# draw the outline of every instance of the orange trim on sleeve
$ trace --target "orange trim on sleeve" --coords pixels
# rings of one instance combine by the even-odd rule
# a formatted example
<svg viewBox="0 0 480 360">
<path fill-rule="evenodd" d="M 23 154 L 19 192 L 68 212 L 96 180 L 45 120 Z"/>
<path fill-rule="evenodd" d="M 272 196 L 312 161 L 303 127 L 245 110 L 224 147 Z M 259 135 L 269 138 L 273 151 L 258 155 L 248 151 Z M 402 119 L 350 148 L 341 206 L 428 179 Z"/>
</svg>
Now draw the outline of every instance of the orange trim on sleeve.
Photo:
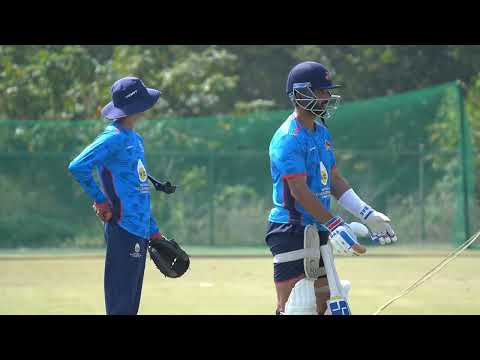
<svg viewBox="0 0 480 360">
<path fill-rule="evenodd" d="M 307 176 L 307 173 L 295 173 L 297 174 L 292 174 L 286 175 L 281 178 L 285 179 L 290 179 L 296 177 Z"/>
</svg>

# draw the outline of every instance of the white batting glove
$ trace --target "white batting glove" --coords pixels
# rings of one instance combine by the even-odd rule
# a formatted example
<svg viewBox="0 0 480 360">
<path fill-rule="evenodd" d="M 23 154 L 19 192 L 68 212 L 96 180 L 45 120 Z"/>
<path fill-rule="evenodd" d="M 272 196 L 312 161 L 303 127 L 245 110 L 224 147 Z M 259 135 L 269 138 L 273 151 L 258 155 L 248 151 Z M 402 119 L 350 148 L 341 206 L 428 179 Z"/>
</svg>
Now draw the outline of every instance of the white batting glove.
<svg viewBox="0 0 480 360">
<path fill-rule="evenodd" d="M 365 253 L 366 249 L 358 242 L 355 234 L 349 226 L 344 222 L 342 218 L 335 216 L 326 223 L 324 225 L 326 226 L 330 233 L 329 239 L 332 246 L 335 251 L 340 254 L 351 255 L 360 255 Z"/>
<path fill-rule="evenodd" d="M 394 243 L 398 240 L 390 224 L 390 220 L 385 214 L 376 211 L 367 205 L 360 211 L 360 216 L 369 229 L 371 233 L 372 240 L 379 243 L 381 245 L 386 245 Z"/>
</svg>

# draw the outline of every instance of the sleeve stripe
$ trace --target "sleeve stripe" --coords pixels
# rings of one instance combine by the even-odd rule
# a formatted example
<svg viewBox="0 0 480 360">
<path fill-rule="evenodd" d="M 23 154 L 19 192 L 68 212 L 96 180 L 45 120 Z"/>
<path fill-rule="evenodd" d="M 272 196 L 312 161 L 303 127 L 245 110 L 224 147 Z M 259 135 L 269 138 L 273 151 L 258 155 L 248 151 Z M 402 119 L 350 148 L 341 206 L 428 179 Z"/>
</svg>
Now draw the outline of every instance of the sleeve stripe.
<svg viewBox="0 0 480 360">
<path fill-rule="evenodd" d="M 283 176 L 282 179 L 290 179 L 296 177 L 308 176 L 307 175 L 307 173 L 294 173 L 296 174 L 291 174 Z"/>
</svg>

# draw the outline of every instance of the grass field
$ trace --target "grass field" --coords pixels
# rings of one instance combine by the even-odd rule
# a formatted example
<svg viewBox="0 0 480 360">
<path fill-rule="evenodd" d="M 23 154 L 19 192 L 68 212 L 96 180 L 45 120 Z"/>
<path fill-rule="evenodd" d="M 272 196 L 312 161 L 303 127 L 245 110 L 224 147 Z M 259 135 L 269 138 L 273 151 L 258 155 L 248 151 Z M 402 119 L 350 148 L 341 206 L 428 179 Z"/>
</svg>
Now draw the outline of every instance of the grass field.
<svg viewBox="0 0 480 360">
<path fill-rule="evenodd" d="M 227 315 L 231 314 L 270 315 L 274 313 L 276 300 L 272 278 L 272 258 L 264 256 L 264 249 L 243 250 L 245 257 L 220 257 L 221 253 L 209 252 L 210 258 L 200 249 L 189 249 L 192 256 L 191 269 L 181 279 L 165 279 L 154 267 L 148 258 L 140 314 L 160 314 Z M 103 270 L 104 262 L 102 250 L 74 253 L 65 250 L 54 253 L 42 251 L 4 252 L 0 254 L 0 314 L 104 314 L 103 285 Z M 351 281 L 350 301 L 353 314 L 371 314 L 380 306 L 442 260 L 446 253 L 417 253 L 416 257 L 400 252 L 395 256 L 388 256 L 379 250 L 362 257 L 337 257 L 336 261 L 340 277 Z M 480 314 L 480 252 L 472 251 L 461 255 L 436 275 L 412 293 L 394 303 L 383 314 Z"/>
</svg>

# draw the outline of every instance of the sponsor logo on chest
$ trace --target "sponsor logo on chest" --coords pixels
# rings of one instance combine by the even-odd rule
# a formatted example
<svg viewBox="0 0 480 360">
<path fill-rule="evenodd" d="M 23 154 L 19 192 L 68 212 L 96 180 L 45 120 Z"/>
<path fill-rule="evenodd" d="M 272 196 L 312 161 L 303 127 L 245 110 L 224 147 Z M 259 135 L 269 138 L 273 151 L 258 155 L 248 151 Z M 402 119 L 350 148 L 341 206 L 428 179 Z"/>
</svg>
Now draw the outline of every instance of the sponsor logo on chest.
<svg viewBox="0 0 480 360">
<path fill-rule="evenodd" d="M 142 161 L 140 160 L 142 159 L 138 159 L 137 167 L 137 171 L 138 175 L 140 181 L 143 182 L 147 181 L 147 173 Z"/>
<path fill-rule="evenodd" d="M 322 185 L 326 186 L 328 182 L 328 173 L 326 168 L 322 161 L 320 161 L 320 169 L 321 181 Z"/>
</svg>

